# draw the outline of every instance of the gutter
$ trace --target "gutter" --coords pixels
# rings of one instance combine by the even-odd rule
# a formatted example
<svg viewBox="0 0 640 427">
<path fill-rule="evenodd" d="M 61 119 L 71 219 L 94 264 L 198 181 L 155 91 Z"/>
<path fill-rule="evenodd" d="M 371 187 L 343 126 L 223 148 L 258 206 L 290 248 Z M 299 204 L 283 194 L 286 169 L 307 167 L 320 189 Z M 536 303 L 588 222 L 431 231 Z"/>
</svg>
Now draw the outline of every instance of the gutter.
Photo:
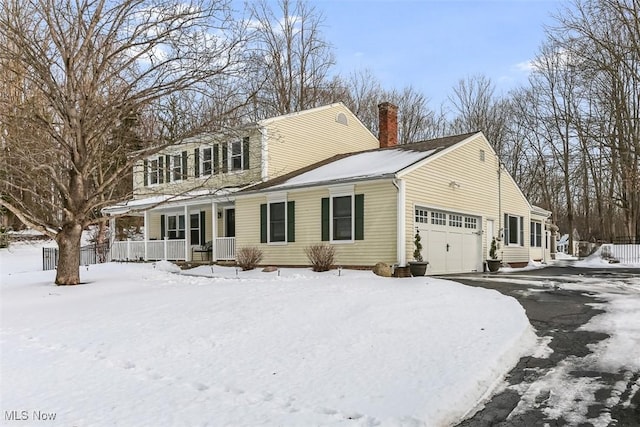
<svg viewBox="0 0 640 427">
<path fill-rule="evenodd" d="M 362 182 L 366 182 L 382 180 L 395 179 L 396 175 L 395 173 L 389 173 L 373 176 L 365 176 L 340 179 L 332 179 L 308 183 L 294 184 L 290 185 L 282 184 L 266 187 L 255 190 L 251 190 L 249 185 L 246 190 L 242 190 L 235 194 L 238 196 L 246 196 L 273 192 L 290 191 L 320 187 L 326 187 L 334 185 L 348 184 Z"/>
</svg>

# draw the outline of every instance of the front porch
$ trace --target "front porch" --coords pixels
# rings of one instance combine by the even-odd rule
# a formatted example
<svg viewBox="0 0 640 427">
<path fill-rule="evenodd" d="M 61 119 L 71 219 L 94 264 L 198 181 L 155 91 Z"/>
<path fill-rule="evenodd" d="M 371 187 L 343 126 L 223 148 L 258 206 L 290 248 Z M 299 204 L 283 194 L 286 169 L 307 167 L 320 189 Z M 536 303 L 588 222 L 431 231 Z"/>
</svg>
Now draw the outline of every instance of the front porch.
<svg viewBox="0 0 640 427">
<path fill-rule="evenodd" d="M 194 261 L 209 262 L 234 261 L 236 253 L 235 240 L 235 204 L 230 194 L 221 195 L 201 194 L 194 194 L 189 197 L 185 195 L 170 201 L 159 203 L 153 198 L 129 201 L 124 205 L 111 207 L 104 210 L 107 214 L 140 216 L 144 218 L 143 237 L 111 242 L 111 259 L 125 261 L 151 261 L 164 260 L 189 262 Z M 113 237 L 115 229 L 115 218 L 111 218 L 110 225 Z"/>
<path fill-rule="evenodd" d="M 217 237 L 211 247 L 211 252 L 194 251 L 192 246 L 187 244 L 186 239 L 174 239 L 134 241 L 130 240 L 113 242 L 111 249 L 111 259 L 115 261 L 156 261 L 160 260 L 181 261 L 231 261 L 235 260 L 235 237 Z"/>
</svg>

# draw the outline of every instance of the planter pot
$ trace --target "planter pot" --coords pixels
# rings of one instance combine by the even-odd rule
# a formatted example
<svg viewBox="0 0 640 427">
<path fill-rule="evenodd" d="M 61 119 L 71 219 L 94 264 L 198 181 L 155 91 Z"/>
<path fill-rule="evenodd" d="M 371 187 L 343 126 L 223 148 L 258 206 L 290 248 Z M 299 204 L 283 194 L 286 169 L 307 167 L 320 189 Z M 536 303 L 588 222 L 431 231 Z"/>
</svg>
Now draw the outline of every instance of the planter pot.
<svg viewBox="0 0 640 427">
<path fill-rule="evenodd" d="M 501 261 L 502 260 L 498 260 L 490 259 L 488 260 L 487 261 L 487 265 L 490 272 L 496 272 L 500 269 Z"/>
<path fill-rule="evenodd" d="M 416 277 L 423 276 L 426 274 L 426 270 L 429 263 L 427 262 L 421 262 L 413 261 L 408 263 L 409 265 L 410 271 L 412 276 Z"/>
</svg>

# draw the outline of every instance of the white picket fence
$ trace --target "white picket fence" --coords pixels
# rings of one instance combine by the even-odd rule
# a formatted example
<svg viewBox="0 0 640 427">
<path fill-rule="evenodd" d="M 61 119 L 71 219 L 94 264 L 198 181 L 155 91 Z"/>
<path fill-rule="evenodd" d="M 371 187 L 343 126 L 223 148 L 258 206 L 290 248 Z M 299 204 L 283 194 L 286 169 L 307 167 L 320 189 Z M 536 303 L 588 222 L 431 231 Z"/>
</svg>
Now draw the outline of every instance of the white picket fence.
<svg viewBox="0 0 640 427">
<path fill-rule="evenodd" d="M 136 241 L 114 241 L 111 247 L 111 259 L 115 261 L 131 261 L 154 260 L 169 260 L 173 261 L 186 259 L 185 246 L 186 240 L 166 240 Z M 235 260 L 235 237 L 216 238 L 216 260 Z M 145 244 L 147 248 L 147 253 L 145 258 Z M 188 255 L 191 256 L 191 251 Z"/>
</svg>

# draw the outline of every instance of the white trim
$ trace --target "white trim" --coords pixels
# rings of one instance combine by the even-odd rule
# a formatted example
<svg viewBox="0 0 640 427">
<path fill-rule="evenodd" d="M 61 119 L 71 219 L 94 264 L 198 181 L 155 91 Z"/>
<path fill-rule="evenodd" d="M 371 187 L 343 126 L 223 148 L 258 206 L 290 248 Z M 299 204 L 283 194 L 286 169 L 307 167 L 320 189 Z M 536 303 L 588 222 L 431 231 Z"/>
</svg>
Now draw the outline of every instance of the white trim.
<svg viewBox="0 0 640 427">
<path fill-rule="evenodd" d="M 406 184 L 404 179 L 397 179 L 397 186 L 398 190 L 397 197 L 397 260 L 399 266 L 402 267 L 406 266 L 407 262 L 406 245 Z"/>
<path fill-rule="evenodd" d="M 174 170 L 175 166 L 175 159 L 177 156 L 180 160 L 179 162 L 180 168 L 180 177 L 184 177 L 186 174 L 182 166 L 182 151 L 186 150 L 182 150 L 179 154 L 170 154 L 169 156 L 170 162 L 170 166 L 169 170 L 170 170 L 171 183 L 179 183 L 185 180 L 181 178 L 176 179 Z M 187 167 L 188 170 L 188 164 Z M 188 158 L 188 153 L 187 156 Z"/>
<path fill-rule="evenodd" d="M 288 203 L 287 196 L 286 192 L 281 192 L 277 193 L 274 193 L 267 196 L 266 210 L 267 244 L 275 246 L 282 245 L 286 245 L 288 242 Z M 278 204 L 282 202 L 284 209 L 284 240 L 271 242 L 271 227 L 270 218 L 271 210 L 270 208 L 271 204 Z"/>
<path fill-rule="evenodd" d="M 545 229 L 543 221 L 530 219 L 529 224 L 529 247 L 532 249 L 545 249 L 544 243 L 545 244 L 543 237 L 545 233 L 546 229 Z M 532 244 L 531 240 L 531 235 L 534 234 L 534 239 L 537 240 L 538 235 L 540 238 L 540 246 L 536 246 L 535 241 Z M 540 224 L 540 234 L 538 234 L 536 229 L 531 224 Z"/>
<path fill-rule="evenodd" d="M 149 232 L 150 224 L 149 211 L 147 210 L 145 211 L 144 212 L 144 239 L 145 243 L 144 248 L 144 260 L 147 261 L 148 259 L 148 250 Z"/>
<path fill-rule="evenodd" d="M 268 205 L 270 203 L 287 202 L 287 192 L 276 192 L 272 193 L 267 194 L 267 201 Z"/>
<path fill-rule="evenodd" d="M 507 227 L 507 222 L 502 225 L 502 237 L 503 243 L 505 247 L 527 247 L 531 248 L 530 244 L 525 244 L 526 238 L 525 227 L 525 216 L 512 214 L 507 212 L 503 212 L 503 221 L 505 216 L 507 216 L 507 221 L 511 218 L 517 218 L 517 234 L 518 242 L 514 243 L 510 243 L 510 237 L 504 232 L 507 228 L 509 230 L 509 234 L 511 234 L 511 227 Z"/>
<path fill-rule="evenodd" d="M 185 228 L 185 239 L 184 237 L 185 243 L 184 247 L 185 257 L 185 261 L 191 261 L 190 257 L 191 253 L 190 249 L 191 245 L 190 237 L 191 231 L 190 214 L 189 209 L 187 205 L 184 206 Z"/>
<path fill-rule="evenodd" d="M 269 153 L 268 142 L 268 129 L 263 127 L 258 129 L 261 135 L 261 160 L 260 158 L 261 166 L 261 180 L 266 182 L 269 178 L 268 167 L 268 157 Z"/>
<path fill-rule="evenodd" d="M 355 243 L 355 195 L 353 186 L 338 186 L 336 187 L 330 188 L 329 205 L 329 242 L 333 244 Z M 334 220 L 333 209 L 333 199 L 341 197 L 351 197 L 351 239 L 334 239 L 334 235 L 333 224 Z M 348 192 L 348 187 L 351 187 L 351 193 Z"/>
<path fill-rule="evenodd" d="M 217 216 L 218 212 L 217 205 L 216 201 L 212 201 L 211 204 L 212 220 L 211 218 L 212 234 L 211 240 L 212 242 L 212 254 L 211 259 L 213 262 L 217 261 L 217 234 L 218 236 L 217 223 L 218 219 Z"/>
<path fill-rule="evenodd" d="M 158 156 L 154 158 L 146 158 L 147 167 L 144 172 L 146 177 L 147 185 L 146 187 L 155 187 L 163 184 L 160 183 L 160 171 L 159 162 L 162 156 Z M 155 161 L 156 163 L 156 174 L 155 172 L 156 182 L 154 183 L 151 182 L 151 177 L 154 175 L 151 173 L 152 167 L 151 163 Z M 144 168 L 144 161 L 143 163 L 143 170 Z M 164 182 L 164 175 L 163 180 Z"/>
<path fill-rule="evenodd" d="M 328 188 L 331 198 L 335 197 L 353 195 L 355 191 L 355 184 L 342 184 L 338 185 L 329 186 Z"/>
<path fill-rule="evenodd" d="M 214 151 L 213 145 L 204 145 L 197 148 L 199 151 L 199 175 L 196 179 L 209 179 L 214 176 L 214 154 L 213 149 Z M 204 150 L 211 150 L 211 156 L 209 160 L 210 166 L 210 174 L 204 174 Z"/>
</svg>

